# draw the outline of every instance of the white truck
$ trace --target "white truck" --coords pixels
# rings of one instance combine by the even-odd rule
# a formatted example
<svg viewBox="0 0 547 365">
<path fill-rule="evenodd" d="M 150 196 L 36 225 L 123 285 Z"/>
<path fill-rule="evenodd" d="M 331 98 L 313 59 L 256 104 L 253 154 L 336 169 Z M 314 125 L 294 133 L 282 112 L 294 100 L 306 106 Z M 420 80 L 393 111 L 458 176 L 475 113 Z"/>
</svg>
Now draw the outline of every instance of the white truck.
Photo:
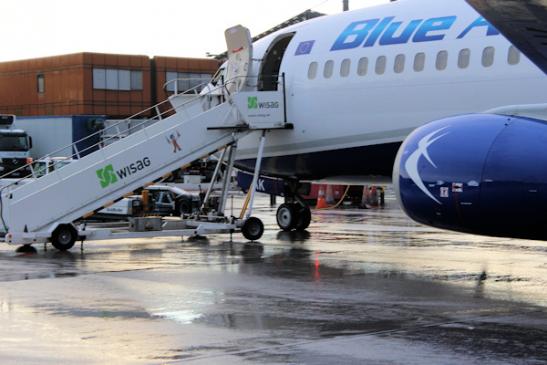
<svg viewBox="0 0 547 365">
<path fill-rule="evenodd" d="M 16 118 L 14 115 L 0 115 L 0 176 L 7 178 L 23 178 L 31 174 L 28 164 L 32 162 L 30 155 L 30 150 L 32 147 L 32 139 L 25 130 L 12 128 Z"/>
</svg>

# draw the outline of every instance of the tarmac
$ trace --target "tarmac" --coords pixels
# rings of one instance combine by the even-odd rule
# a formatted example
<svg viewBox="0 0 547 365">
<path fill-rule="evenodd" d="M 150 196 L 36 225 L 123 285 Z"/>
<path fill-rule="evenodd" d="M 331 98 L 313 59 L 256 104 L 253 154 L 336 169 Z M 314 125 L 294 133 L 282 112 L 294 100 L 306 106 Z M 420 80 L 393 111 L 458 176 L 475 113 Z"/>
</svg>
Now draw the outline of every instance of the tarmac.
<svg viewBox="0 0 547 365">
<path fill-rule="evenodd" d="M 266 231 L 260 242 L 246 242 L 241 236 L 211 235 L 205 240 L 181 241 L 181 237 L 92 242 L 63 253 L 37 246 L 35 253 L 16 253 L 13 246 L 1 245 L 0 253 L 0 364 L 395 364 L 547 364 L 547 243 L 465 235 L 421 226 L 408 220 L 390 195 L 385 209 L 349 209 L 316 211 L 308 232 L 280 232 L 275 222 L 275 208 L 269 207 L 269 197 L 259 196 L 256 215 L 265 221 Z"/>
</svg>

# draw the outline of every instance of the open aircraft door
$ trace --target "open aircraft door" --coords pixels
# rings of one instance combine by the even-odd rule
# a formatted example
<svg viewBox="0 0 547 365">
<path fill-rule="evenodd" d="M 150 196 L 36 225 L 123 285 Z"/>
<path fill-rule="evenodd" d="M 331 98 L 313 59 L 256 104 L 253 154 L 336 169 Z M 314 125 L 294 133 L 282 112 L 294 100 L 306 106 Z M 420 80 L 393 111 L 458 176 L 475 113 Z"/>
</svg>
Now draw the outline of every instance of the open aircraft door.
<svg viewBox="0 0 547 365">
<path fill-rule="evenodd" d="M 244 91 L 247 84 L 247 78 L 250 72 L 252 56 L 252 41 L 249 29 L 240 25 L 239 25 L 226 29 L 225 34 L 228 52 L 228 58 L 225 79 L 228 83 L 226 86 L 228 91 L 232 94 L 233 92 Z"/>
</svg>

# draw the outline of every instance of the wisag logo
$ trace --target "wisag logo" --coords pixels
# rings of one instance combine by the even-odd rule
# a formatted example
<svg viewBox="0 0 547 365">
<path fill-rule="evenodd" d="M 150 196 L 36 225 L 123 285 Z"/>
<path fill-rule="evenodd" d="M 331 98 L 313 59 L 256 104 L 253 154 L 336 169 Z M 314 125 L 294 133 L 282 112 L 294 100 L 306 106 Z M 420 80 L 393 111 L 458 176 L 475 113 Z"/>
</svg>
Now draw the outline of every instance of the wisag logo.
<svg viewBox="0 0 547 365">
<path fill-rule="evenodd" d="M 257 109 L 258 107 L 258 99 L 255 95 L 254 97 L 248 97 L 248 109 Z"/>
<path fill-rule="evenodd" d="M 144 158 L 128 165 L 116 171 L 111 163 L 103 168 L 97 170 L 96 172 L 101 188 L 105 188 L 109 186 L 118 182 L 118 180 L 122 180 L 150 166 L 151 162 L 148 157 L 144 157 Z"/>
<path fill-rule="evenodd" d="M 248 97 L 248 109 L 274 109 L 279 108 L 279 102 L 275 101 L 271 101 L 261 102 L 258 101 L 258 97 L 254 96 L 252 97 Z"/>
<path fill-rule="evenodd" d="M 103 168 L 96 171 L 97 176 L 99 179 L 100 184 L 102 188 L 105 188 L 112 184 L 116 183 L 118 180 L 115 173 L 114 174 L 114 169 L 112 164 L 110 164 Z"/>
</svg>

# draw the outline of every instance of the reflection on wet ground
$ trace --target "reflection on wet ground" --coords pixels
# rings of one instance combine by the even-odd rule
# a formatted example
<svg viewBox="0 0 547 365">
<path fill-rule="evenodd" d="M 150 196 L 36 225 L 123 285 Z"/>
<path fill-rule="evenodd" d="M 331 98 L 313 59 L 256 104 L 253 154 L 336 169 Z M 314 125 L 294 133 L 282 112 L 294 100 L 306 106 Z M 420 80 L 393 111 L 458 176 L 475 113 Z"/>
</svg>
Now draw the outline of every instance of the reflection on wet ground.
<svg viewBox="0 0 547 365">
<path fill-rule="evenodd" d="M 547 243 L 486 238 L 434 230 L 411 223 L 395 206 L 382 210 L 317 212 L 308 232 L 281 232 L 276 229 L 273 211 L 262 198 L 257 214 L 264 219 L 267 231 L 259 243 L 248 243 L 235 236 L 233 243 L 225 240 L 229 237 L 210 235 L 207 240 L 188 241 L 172 238 L 89 243 L 84 249 L 63 253 L 37 246 L 37 252 L 16 252 L 6 245 L 0 248 L 0 358 L 2 364 L 73 363 L 104 364 L 229 363 L 402 364 L 458 364 L 547 363 L 547 296 L 545 292 L 547 272 Z"/>
</svg>

